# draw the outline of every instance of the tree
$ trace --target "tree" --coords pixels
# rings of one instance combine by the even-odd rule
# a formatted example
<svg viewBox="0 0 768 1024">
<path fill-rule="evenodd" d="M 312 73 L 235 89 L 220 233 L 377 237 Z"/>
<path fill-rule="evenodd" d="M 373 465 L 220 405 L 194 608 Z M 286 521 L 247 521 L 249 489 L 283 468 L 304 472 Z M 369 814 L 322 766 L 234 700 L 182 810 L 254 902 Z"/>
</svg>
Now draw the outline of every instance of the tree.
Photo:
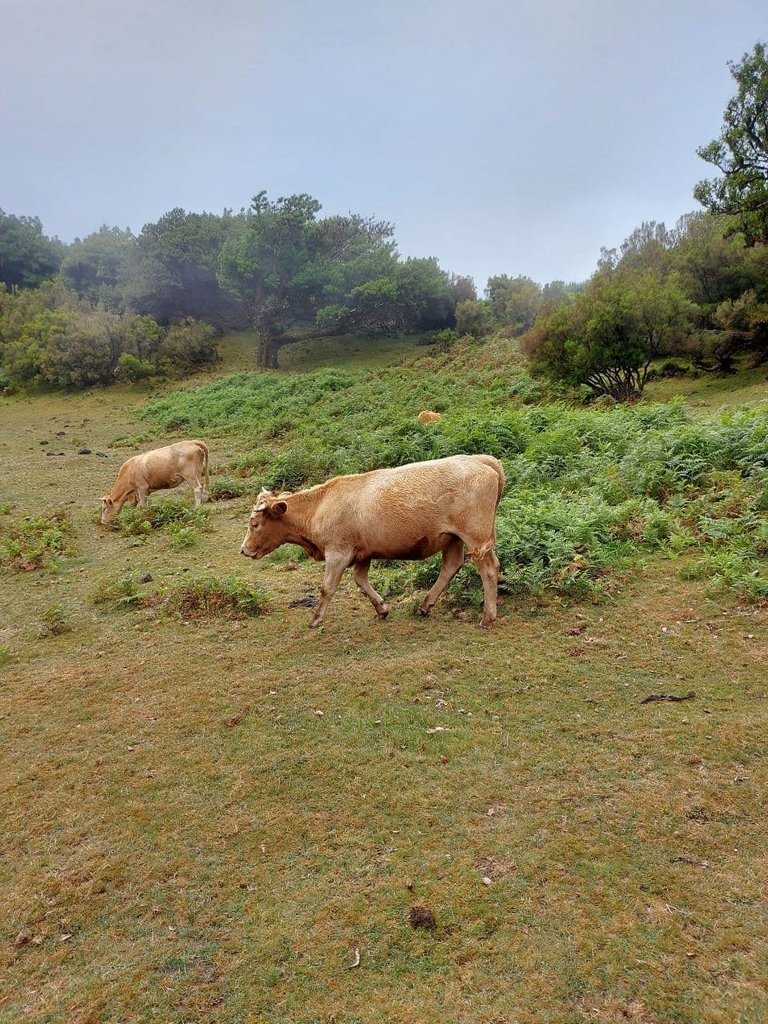
<svg viewBox="0 0 768 1024">
<path fill-rule="evenodd" d="M 34 288 L 56 273 L 61 262 L 65 246 L 56 238 L 50 238 L 44 235 L 41 221 L 38 217 L 16 216 L 6 213 L 0 208 L 0 281 L 12 288 Z"/>
<path fill-rule="evenodd" d="M 165 324 L 191 317 L 211 321 L 220 326 L 246 326 L 247 319 L 231 296 L 218 281 L 219 256 L 228 236 L 239 227 L 245 216 L 226 210 L 220 215 L 208 213 L 193 213 L 175 207 L 154 223 L 146 224 L 137 239 L 135 257 L 128 266 L 128 277 L 124 284 L 126 306 L 136 311 L 150 315 Z"/>
<path fill-rule="evenodd" d="M 489 278 L 486 293 L 490 302 L 494 318 L 498 324 L 510 327 L 514 334 L 522 334 L 531 327 L 542 304 L 542 291 L 540 286 L 527 276 L 521 275 L 512 279 L 507 275 L 497 275 Z"/>
<path fill-rule="evenodd" d="M 458 303 L 455 309 L 456 329 L 461 334 L 467 334 L 477 338 L 484 336 L 489 331 L 493 318 L 491 307 L 487 300 L 467 299 Z"/>
<path fill-rule="evenodd" d="M 390 224 L 353 214 L 319 219 L 320 203 L 303 193 L 270 201 L 263 190 L 254 199 L 248 212 L 225 241 L 219 260 L 219 282 L 244 304 L 260 337 L 256 363 L 263 368 L 277 368 L 279 348 L 293 341 L 355 329 L 375 333 L 451 323 L 453 314 L 447 276 L 432 259 L 398 261 Z"/>
<path fill-rule="evenodd" d="M 104 225 L 98 231 L 82 239 L 76 239 L 68 249 L 61 265 L 61 274 L 64 282 L 81 296 L 95 303 L 101 303 L 111 310 L 118 311 L 125 306 L 126 288 L 131 266 L 137 255 L 137 240 L 130 231 Z"/>
<path fill-rule="evenodd" d="M 649 271 L 632 277 L 597 273 L 584 292 L 538 321 L 525 337 L 524 346 L 536 368 L 551 377 L 572 384 L 585 384 L 597 395 L 608 395 L 619 401 L 633 400 L 643 392 L 652 361 L 682 346 L 690 330 L 691 305 L 674 279 L 662 280 Z"/>
<path fill-rule="evenodd" d="M 736 215 L 747 246 L 768 242 L 768 56 L 765 43 L 757 42 L 750 53 L 745 53 L 740 62 L 729 62 L 728 67 L 737 85 L 736 95 L 729 101 L 725 109 L 720 137 L 697 150 L 698 155 L 718 168 L 723 177 L 700 181 L 694 189 L 694 197 L 711 212 Z"/>
</svg>

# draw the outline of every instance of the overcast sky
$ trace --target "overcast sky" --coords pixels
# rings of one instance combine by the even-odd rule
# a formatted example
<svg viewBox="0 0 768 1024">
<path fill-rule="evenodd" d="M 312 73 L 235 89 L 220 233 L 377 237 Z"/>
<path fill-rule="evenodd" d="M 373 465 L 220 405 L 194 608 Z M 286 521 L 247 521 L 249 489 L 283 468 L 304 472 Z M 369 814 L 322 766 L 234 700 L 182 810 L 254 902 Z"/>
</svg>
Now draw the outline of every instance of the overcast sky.
<svg viewBox="0 0 768 1024">
<path fill-rule="evenodd" d="M 194 211 L 247 207 L 252 195 L 266 187 L 271 197 L 306 191 L 322 202 L 324 214 L 351 211 L 393 221 L 403 255 L 437 256 L 445 269 L 472 275 L 482 290 L 490 273 L 527 274 L 539 281 L 585 279 L 595 268 L 601 245 L 616 246 L 643 220 L 674 221 L 695 206 L 692 186 L 709 171 L 694 151 L 719 133 L 724 105 L 735 89 L 726 64 L 768 37 L 766 0 L 451 0 L 272 0 L 0 0 L 0 207 L 11 213 L 41 216 L 46 231 L 69 241 L 106 223 L 135 230 L 177 205 Z"/>
</svg>

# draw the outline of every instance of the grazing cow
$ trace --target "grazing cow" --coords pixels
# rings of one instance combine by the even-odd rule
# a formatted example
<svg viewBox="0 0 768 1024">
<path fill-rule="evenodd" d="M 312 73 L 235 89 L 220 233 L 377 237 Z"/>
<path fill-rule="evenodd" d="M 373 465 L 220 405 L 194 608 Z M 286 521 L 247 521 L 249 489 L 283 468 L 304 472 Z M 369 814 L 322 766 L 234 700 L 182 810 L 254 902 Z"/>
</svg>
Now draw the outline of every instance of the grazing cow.
<svg viewBox="0 0 768 1024">
<path fill-rule="evenodd" d="M 208 446 L 201 440 L 185 440 L 131 457 L 120 468 L 110 492 L 101 499 L 102 509 L 101 523 L 107 525 L 126 502 L 145 507 L 148 495 L 157 490 L 173 488 L 186 481 L 193 489 L 196 507 L 207 501 L 207 489 L 210 485 L 208 466 Z M 201 471 L 204 475 L 206 487 L 201 484 Z"/>
<path fill-rule="evenodd" d="M 489 455 L 458 455 L 450 457 L 336 478 L 298 493 L 261 492 L 251 514 L 248 530 L 240 553 L 258 560 L 286 542 L 300 545 L 313 559 L 326 562 L 320 601 L 309 625 L 319 626 L 345 569 L 353 565 L 355 582 L 371 601 L 379 619 L 386 618 L 389 608 L 367 580 L 371 559 L 423 559 L 441 551 L 443 564 L 437 580 L 418 609 L 426 616 L 464 562 L 464 547 L 481 575 L 484 592 L 484 612 L 481 624 L 488 629 L 495 619 L 499 565 L 495 552 L 495 513 L 506 480 L 500 462 Z"/>
<path fill-rule="evenodd" d="M 417 417 L 419 421 L 424 423 L 429 422 L 439 422 L 442 418 L 441 413 L 425 410 L 419 413 Z"/>
</svg>

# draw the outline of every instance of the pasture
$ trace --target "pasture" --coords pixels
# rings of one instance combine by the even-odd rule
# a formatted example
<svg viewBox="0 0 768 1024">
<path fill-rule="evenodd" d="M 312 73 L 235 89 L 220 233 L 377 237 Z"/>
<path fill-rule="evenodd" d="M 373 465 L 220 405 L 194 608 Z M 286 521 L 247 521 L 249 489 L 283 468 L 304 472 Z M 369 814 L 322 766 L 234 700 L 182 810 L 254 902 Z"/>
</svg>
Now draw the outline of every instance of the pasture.
<svg viewBox="0 0 768 1024">
<path fill-rule="evenodd" d="M 765 851 L 768 703 L 764 390 L 755 376 L 746 379 L 743 411 L 736 386 L 685 381 L 683 402 L 671 403 L 676 381 L 657 385 L 663 405 L 593 412 L 543 400 L 535 382 L 495 351 L 421 355 L 401 341 L 376 351 L 339 346 L 334 369 L 317 371 L 312 351 L 291 353 L 280 375 L 225 375 L 244 368 L 242 339 L 231 340 L 223 370 L 172 393 L 119 387 L 82 394 L 0 399 L 0 726 L 3 823 L 0 1019 L 9 1022 L 277 1024 L 589 1024 L 758 1024 L 768 1017 L 768 859 Z M 477 588 L 467 567 L 426 621 L 412 615 L 433 569 L 420 563 L 371 572 L 392 593 L 390 619 L 377 623 L 367 599 L 346 576 L 320 632 L 306 628 L 322 569 L 287 548 L 256 564 L 238 556 L 252 498 L 262 484 L 315 482 L 327 473 L 368 468 L 368 460 L 427 458 L 488 442 L 505 461 L 511 485 L 501 511 L 499 554 L 506 573 L 497 623 L 487 635 L 477 628 Z M 207 439 L 221 498 L 194 514 L 189 491 L 151 497 L 149 517 L 123 512 L 120 530 L 98 528 L 98 501 L 129 454 L 183 436 Z M 441 425 L 417 425 L 420 408 L 443 410 Z M 641 703 L 652 694 L 687 698 Z"/>
</svg>

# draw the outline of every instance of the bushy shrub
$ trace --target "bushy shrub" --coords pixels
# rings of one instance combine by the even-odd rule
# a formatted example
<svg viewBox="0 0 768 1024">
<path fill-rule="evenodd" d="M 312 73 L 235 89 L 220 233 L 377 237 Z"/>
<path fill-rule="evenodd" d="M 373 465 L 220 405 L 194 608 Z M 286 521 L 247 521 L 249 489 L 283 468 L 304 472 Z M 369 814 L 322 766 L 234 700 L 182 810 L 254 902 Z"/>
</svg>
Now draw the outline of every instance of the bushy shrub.
<svg viewBox="0 0 768 1024">
<path fill-rule="evenodd" d="M 126 380 L 133 383 L 144 380 L 152 376 L 156 373 L 156 367 L 148 360 L 135 356 L 127 352 L 123 352 L 118 359 L 115 375 L 117 379 Z"/>
<path fill-rule="evenodd" d="M 215 328 L 209 323 L 188 318 L 170 327 L 158 350 L 159 363 L 168 370 L 180 374 L 190 373 L 198 369 L 216 364 L 220 359 L 215 343 Z"/>
</svg>

